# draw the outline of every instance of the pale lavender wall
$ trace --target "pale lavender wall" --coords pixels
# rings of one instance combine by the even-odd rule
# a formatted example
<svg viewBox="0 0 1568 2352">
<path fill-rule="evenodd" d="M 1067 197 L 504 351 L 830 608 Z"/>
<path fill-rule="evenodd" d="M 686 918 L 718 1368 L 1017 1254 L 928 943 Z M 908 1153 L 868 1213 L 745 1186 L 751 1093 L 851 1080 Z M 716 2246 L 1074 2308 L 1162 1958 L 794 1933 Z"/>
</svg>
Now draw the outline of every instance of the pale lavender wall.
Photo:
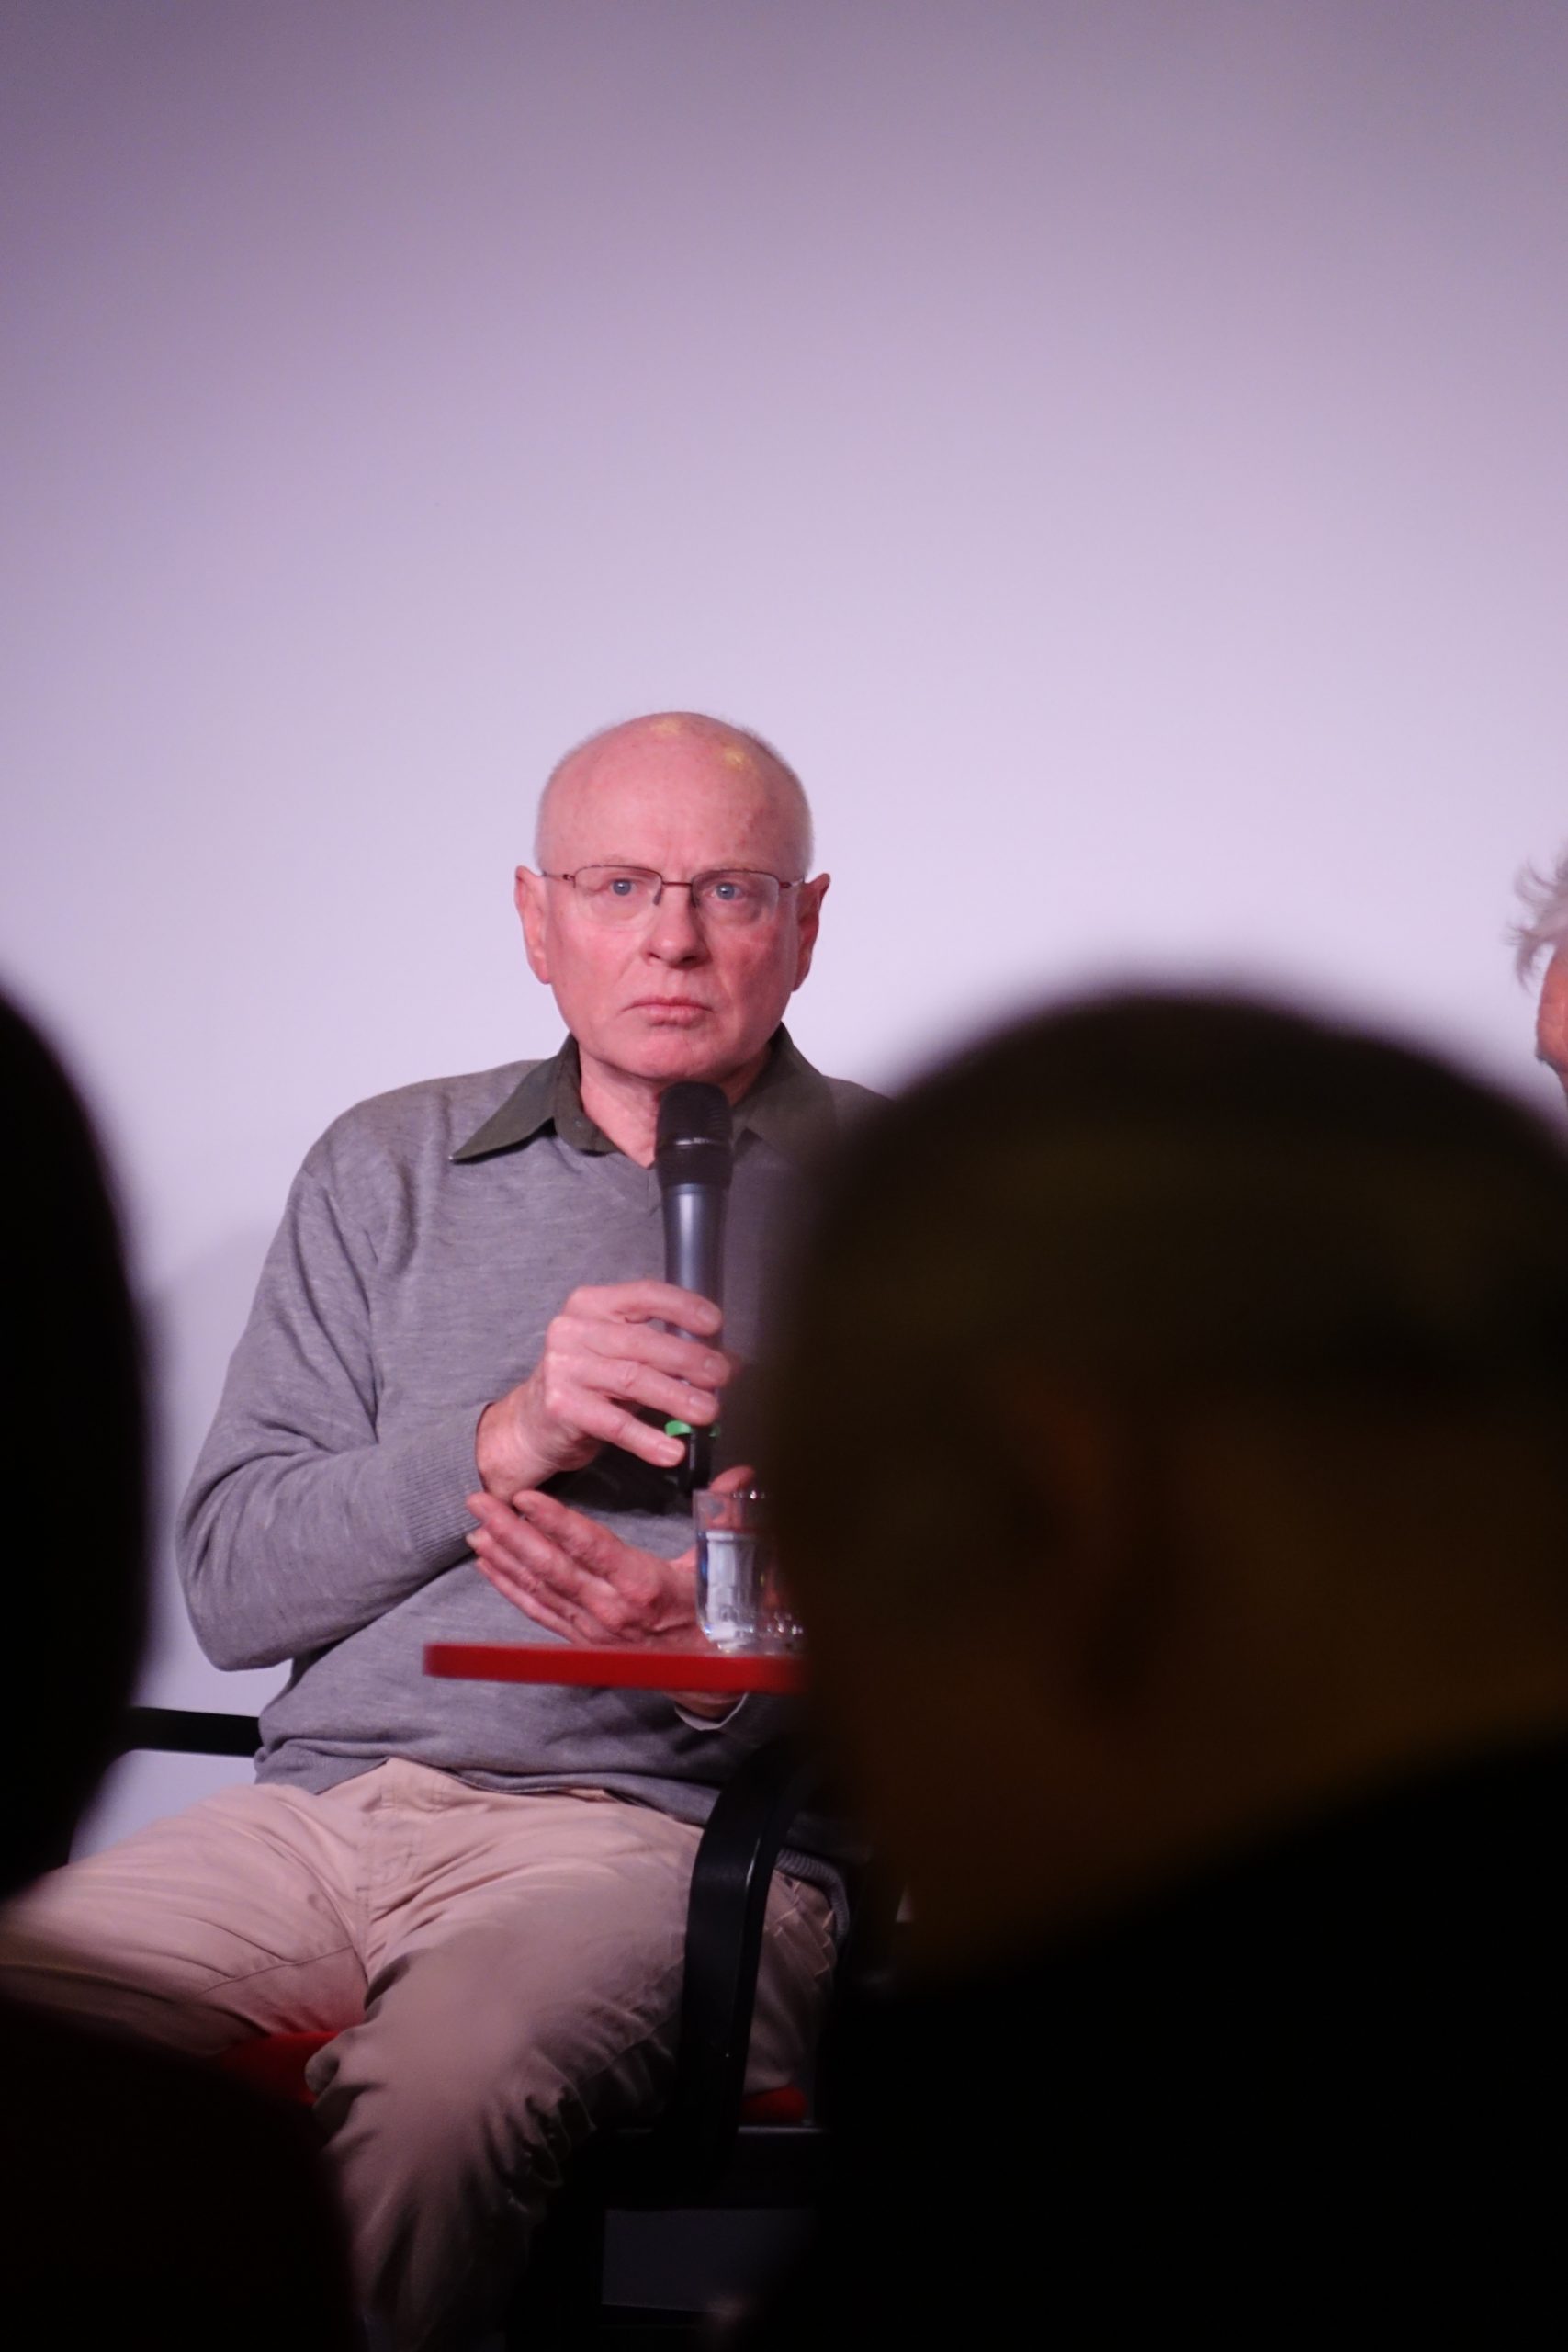
<svg viewBox="0 0 1568 2352">
<path fill-rule="evenodd" d="M 843 1072 L 877 1080 L 1020 994 L 1124 967 L 1279 976 L 1449 1042 L 1529 1085 L 1529 1017 L 1500 944 L 1515 867 L 1568 836 L 1568 13 L 1553 0 L 1146 1 L 849 0 L 11 0 L 0 20 L 0 164 L 5 175 L 4 970 L 73 1054 L 117 1147 L 163 1355 L 168 1483 L 184 1477 L 293 1164 L 335 1110 L 378 1087 L 547 1047 L 554 1024 L 517 956 L 506 893 L 537 778 L 562 745 L 607 718 L 666 702 L 715 707 L 775 733 L 814 786 L 833 891 L 827 948 L 797 1025 L 809 1051 Z M 253 1699 L 270 1679 L 212 1676 L 170 1606 L 148 1679 L 159 1697 Z"/>
</svg>

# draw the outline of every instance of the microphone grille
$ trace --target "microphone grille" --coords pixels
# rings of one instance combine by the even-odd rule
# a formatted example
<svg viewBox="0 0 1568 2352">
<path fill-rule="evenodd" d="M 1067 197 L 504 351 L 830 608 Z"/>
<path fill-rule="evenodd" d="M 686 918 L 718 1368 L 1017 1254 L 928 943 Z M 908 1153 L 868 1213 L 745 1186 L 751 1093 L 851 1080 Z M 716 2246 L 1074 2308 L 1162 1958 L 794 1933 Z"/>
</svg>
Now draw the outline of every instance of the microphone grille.
<svg viewBox="0 0 1568 2352">
<path fill-rule="evenodd" d="M 667 1089 L 660 1100 L 656 1135 L 656 1167 L 663 1182 L 688 1181 L 727 1182 L 732 1153 L 732 1120 L 729 1102 L 720 1086 L 703 1081 L 678 1081 Z"/>
</svg>

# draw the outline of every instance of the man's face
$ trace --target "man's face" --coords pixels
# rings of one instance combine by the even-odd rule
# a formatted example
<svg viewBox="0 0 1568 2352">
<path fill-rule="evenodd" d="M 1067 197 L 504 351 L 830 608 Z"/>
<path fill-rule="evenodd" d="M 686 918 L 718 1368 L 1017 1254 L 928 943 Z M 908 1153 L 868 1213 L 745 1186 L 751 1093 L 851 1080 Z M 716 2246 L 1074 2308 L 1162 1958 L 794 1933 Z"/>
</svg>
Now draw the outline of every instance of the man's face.
<svg viewBox="0 0 1568 2352">
<path fill-rule="evenodd" d="M 1560 949 L 1552 956 L 1546 972 L 1538 1008 L 1537 1023 L 1537 1057 L 1554 1071 L 1568 1098 L 1568 952 Z"/>
<path fill-rule="evenodd" d="M 685 889 L 665 889 L 658 906 L 624 926 L 597 921 L 568 882 L 520 868 L 516 893 L 531 967 L 551 989 L 588 1069 L 661 1085 L 679 1080 L 750 1082 L 791 994 L 808 970 L 827 876 L 781 895 L 775 915 L 741 927 L 703 921 Z M 719 869 L 756 869 L 792 882 L 799 876 L 801 853 L 795 813 L 763 762 L 741 742 L 664 724 L 624 730 L 592 752 L 556 786 L 547 817 L 542 861 L 558 875 L 591 865 L 637 865 L 680 881 Z"/>
</svg>

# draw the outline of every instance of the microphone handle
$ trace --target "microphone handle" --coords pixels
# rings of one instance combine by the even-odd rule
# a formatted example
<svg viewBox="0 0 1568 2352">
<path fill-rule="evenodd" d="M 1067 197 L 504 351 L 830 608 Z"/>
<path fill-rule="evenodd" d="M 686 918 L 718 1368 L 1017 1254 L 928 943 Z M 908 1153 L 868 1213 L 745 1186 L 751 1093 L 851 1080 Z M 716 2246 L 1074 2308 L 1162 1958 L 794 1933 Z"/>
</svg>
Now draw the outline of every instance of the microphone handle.
<svg viewBox="0 0 1568 2352">
<path fill-rule="evenodd" d="M 662 1193 L 667 1281 L 720 1305 L 727 1191 L 721 1186 L 692 1183 L 671 1185 Z"/>
<path fill-rule="evenodd" d="M 678 1184 L 666 1187 L 661 1196 L 665 1240 L 666 1279 L 672 1284 L 721 1305 L 727 1187 L 708 1184 Z M 691 1429 L 685 1435 L 683 1458 L 670 1474 L 679 1492 L 685 1494 L 706 1486 L 711 1480 L 714 1429 Z M 673 1327 L 682 1337 L 699 1337 Z"/>
</svg>

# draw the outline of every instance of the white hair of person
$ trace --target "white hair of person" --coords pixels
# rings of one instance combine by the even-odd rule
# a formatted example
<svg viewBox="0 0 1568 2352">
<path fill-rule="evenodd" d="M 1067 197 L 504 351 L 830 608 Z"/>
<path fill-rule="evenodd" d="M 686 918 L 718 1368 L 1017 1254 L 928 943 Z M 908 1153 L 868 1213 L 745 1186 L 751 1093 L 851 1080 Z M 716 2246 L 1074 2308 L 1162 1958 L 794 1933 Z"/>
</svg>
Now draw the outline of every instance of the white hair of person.
<svg viewBox="0 0 1568 2352">
<path fill-rule="evenodd" d="M 1516 970 L 1521 981 L 1528 979 L 1541 955 L 1568 945 L 1568 850 L 1563 851 L 1551 875 L 1542 875 L 1531 865 L 1523 869 L 1517 880 L 1517 888 L 1529 918 L 1511 927 L 1506 935 L 1515 951 Z"/>
<path fill-rule="evenodd" d="M 666 712 L 648 715 L 655 721 L 677 722 L 725 738 L 761 761 L 775 773 L 794 808 L 799 828 L 803 875 L 810 873 L 815 856 L 814 829 L 809 801 L 799 776 L 771 742 L 754 730 L 708 714 L 694 712 Z M 615 721 L 592 732 L 572 747 L 555 763 L 541 790 L 536 812 L 534 852 L 536 860 L 543 860 L 543 831 L 550 797 L 556 783 L 581 756 L 607 738 L 642 720 Z"/>
</svg>

